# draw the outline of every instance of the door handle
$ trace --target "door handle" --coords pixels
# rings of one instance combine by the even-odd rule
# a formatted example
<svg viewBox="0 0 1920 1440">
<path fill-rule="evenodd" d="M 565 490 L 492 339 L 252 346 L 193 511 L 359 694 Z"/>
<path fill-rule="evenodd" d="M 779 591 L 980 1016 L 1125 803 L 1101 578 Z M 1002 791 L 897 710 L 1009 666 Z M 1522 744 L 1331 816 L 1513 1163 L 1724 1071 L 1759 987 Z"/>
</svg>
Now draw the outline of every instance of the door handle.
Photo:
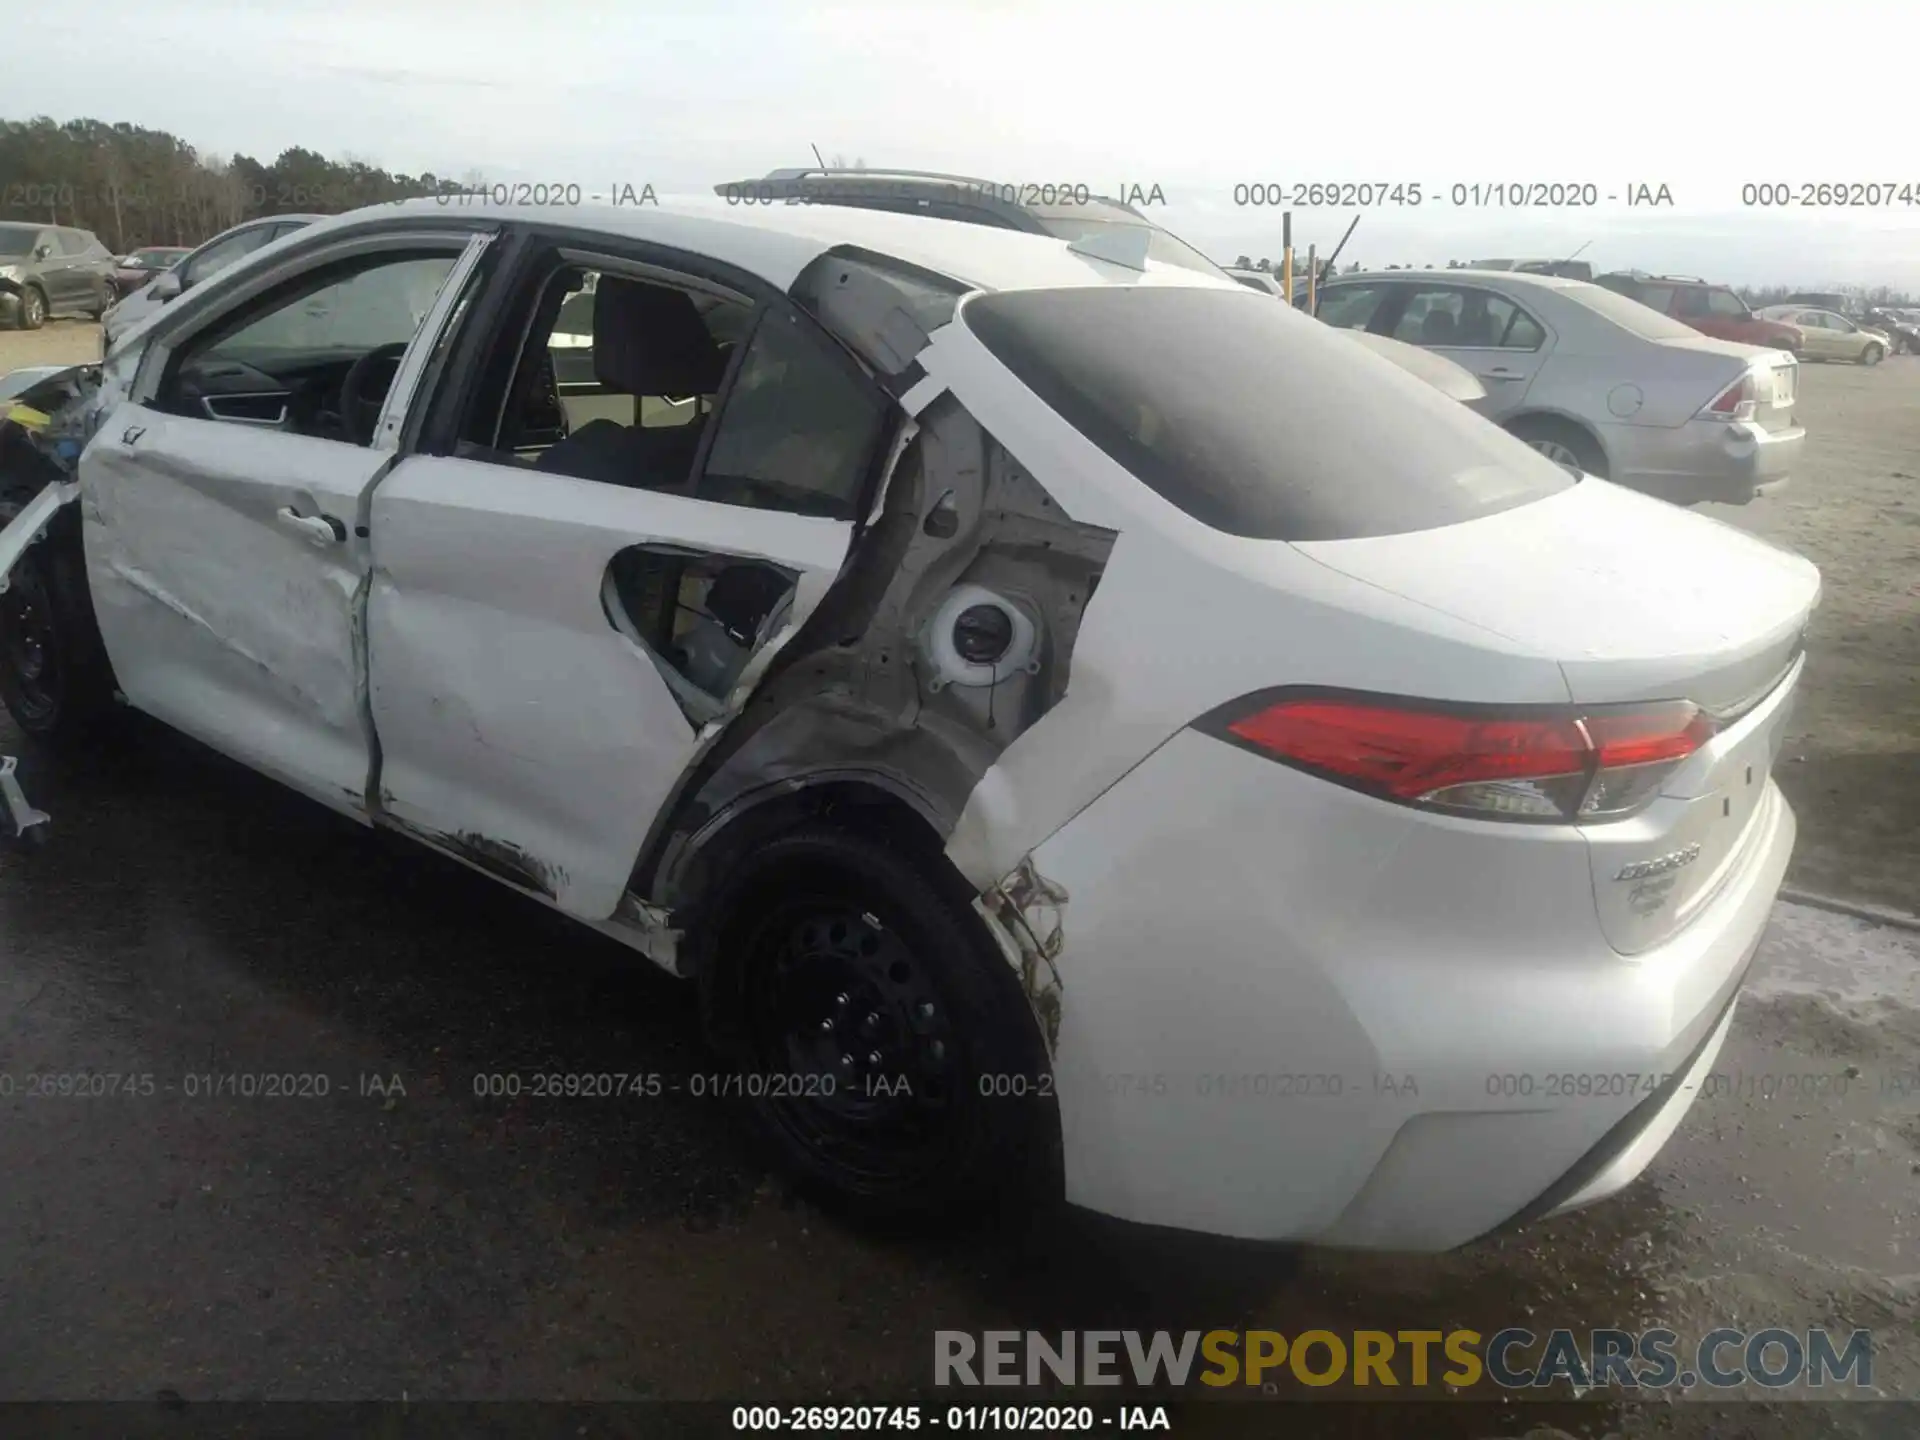
<svg viewBox="0 0 1920 1440">
<path fill-rule="evenodd" d="M 1488 372 L 1488 379 L 1505 382 L 1517 382 L 1527 378 L 1522 374 L 1503 369 L 1494 369 Z"/>
<path fill-rule="evenodd" d="M 277 512 L 277 519 L 285 527 L 300 533 L 316 545 L 343 543 L 346 538 L 346 527 L 337 517 L 323 514 L 307 516 L 287 506 Z"/>
</svg>

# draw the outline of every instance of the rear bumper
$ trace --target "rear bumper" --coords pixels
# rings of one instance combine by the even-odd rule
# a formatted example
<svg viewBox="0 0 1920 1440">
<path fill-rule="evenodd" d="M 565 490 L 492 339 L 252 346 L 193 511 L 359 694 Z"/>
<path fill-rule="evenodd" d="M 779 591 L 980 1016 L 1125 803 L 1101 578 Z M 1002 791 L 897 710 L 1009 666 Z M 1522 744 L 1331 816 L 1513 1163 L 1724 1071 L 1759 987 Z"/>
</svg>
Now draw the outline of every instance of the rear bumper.
<svg viewBox="0 0 1920 1440">
<path fill-rule="evenodd" d="M 1032 854 L 1036 871 L 1068 896 L 1060 912 L 1060 1025 L 1055 1067 L 1069 1201 L 1125 1220 L 1242 1238 L 1435 1251 L 1463 1244 L 1537 1208 L 1563 1209 L 1610 1195 L 1643 1169 L 1689 1106 L 1728 1022 L 1730 1000 L 1761 937 L 1794 840 L 1792 811 L 1771 784 L 1739 868 L 1686 928 L 1659 947 L 1625 958 L 1604 941 L 1597 920 L 1586 842 L 1577 834 L 1421 815 L 1345 790 L 1188 731 L 1171 741 Z"/>
<path fill-rule="evenodd" d="M 1676 427 L 1609 425 L 1601 436 L 1608 451 L 1615 483 L 1683 505 L 1711 502 L 1741 504 L 1785 487 L 1804 441 L 1805 429 L 1798 425 L 1772 432 L 1755 423 L 1696 419 Z"/>
</svg>

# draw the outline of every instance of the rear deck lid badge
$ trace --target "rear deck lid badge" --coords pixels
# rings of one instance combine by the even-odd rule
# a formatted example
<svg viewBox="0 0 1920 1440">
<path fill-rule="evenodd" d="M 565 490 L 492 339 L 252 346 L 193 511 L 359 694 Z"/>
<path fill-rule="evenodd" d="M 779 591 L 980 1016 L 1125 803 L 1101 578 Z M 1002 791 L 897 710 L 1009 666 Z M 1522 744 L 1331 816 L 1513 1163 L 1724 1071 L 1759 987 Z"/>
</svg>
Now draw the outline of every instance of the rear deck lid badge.
<svg viewBox="0 0 1920 1440">
<path fill-rule="evenodd" d="M 1675 871 L 1691 863 L 1701 855 L 1702 847 L 1698 841 L 1657 858 L 1631 863 L 1622 867 L 1615 877 L 1616 883 L 1638 880 Z"/>
</svg>

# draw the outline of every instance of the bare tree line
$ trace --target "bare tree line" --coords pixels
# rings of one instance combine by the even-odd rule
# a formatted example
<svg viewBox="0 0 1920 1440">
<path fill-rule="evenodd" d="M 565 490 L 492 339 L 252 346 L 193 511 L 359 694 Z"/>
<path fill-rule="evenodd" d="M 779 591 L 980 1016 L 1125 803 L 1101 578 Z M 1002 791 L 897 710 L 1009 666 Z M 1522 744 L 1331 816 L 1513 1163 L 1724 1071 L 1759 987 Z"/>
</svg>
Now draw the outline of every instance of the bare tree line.
<svg viewBox="0 0 1920 1440">
<path fill-rule="evenodd" d="M 445 183 L 431 173 L 400 175 L 357 159 L 334 160 L 296 146 L 265 164 L 249 156 L 206 156 L 170 132 L 88 118 L 59 122 L 45 116 L 25 121 L 0 121 L 0 221 L 58 224 L 91 230 L 119 254 L 148 245 L 190 245 L 255 216 L 289 212 L 334 213 L 363 205 L 433 194 Z"/>
</svg>

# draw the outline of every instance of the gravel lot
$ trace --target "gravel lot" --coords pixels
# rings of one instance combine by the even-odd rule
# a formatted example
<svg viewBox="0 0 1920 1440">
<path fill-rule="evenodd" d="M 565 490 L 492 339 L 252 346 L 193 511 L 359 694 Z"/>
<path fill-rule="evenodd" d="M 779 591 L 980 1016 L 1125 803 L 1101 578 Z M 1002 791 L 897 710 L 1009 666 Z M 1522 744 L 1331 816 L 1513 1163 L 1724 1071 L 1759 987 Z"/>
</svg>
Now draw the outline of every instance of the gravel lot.
<svg viewBox="0 0 1920 1440">
<path fill-rule="evenodd" d="M 1381 1328 L 1667 1326 L 1695 1339 L 1717 1325 L 1872 1327 L 1879 1394 L 1920 1399 L 1920 1279 L 1913 1259 L 1920 1165 L 1920 936 L 1790 904 L 1779 906 L 1710 1089 L 1641 1181 L 1609 1203 L 1438 1257 L 1241 1252 L 1112 1232 L 1080 1216 L 1033 1235 L 926 1239 L 857 1232 L 819 1214 L 765 1172 L 724 1104 L 675 1094 L 644 1102 L 484 1100 L 474 1079 L 496 1072 L 688 1072 L 700 1067 L 690 997 L 624 952 L 405 842 L 367 832 L 185 741 L 161 735 L 88 767 L 34 767 L 30 794 L 57 817 L 54 847 L 30 861 L 0 855 L 0 1071 L 153 1075 L 157 1093 L 118 1101 L 0 1100 L 0 1399 L 159 1399 L 188 1434 L 201 1401 L 259 1398 L 901 1400 L 925 1387 L 935 1328 Z M 1918 483 L 1920 360 L 1869 370 L 1811 366 L 1803 376 L 1809 457 L 1793 491 L 1724 517 L 1805 551 L 1828 576 L 1799 728 L 1781 770 L 1803 817 L 1798 879 L 1806 885 L 1912 907 L 1920 864 L 1920 771 L 1912 720 L 1920 690 Z M 1675 1405 L 1451 1403 L 1417 1419 L 1411 1406 L 1289 1406 L 1277 1430 L 1248 1428 L 1244 1407 L 1204 1406 L 1177 1433 L 1417 1434 L 1424 1440 L 1516 1438 L 1548 1420 L 1582 1436 L 1912 1435 L 1911 1418 L 1861 1404 L 1729 1405 L 1696 1391 Z M 327 1097 L 298 1100 L 189 1097 L 185 1076 L 270 1071 L 333 1076 Z M 32 336 L 0 332 L 0 368 L 91 356 L 93 327 L 58 324 Z M 0 718 L 0 752 L 19 741 Z"/>
</svg>

